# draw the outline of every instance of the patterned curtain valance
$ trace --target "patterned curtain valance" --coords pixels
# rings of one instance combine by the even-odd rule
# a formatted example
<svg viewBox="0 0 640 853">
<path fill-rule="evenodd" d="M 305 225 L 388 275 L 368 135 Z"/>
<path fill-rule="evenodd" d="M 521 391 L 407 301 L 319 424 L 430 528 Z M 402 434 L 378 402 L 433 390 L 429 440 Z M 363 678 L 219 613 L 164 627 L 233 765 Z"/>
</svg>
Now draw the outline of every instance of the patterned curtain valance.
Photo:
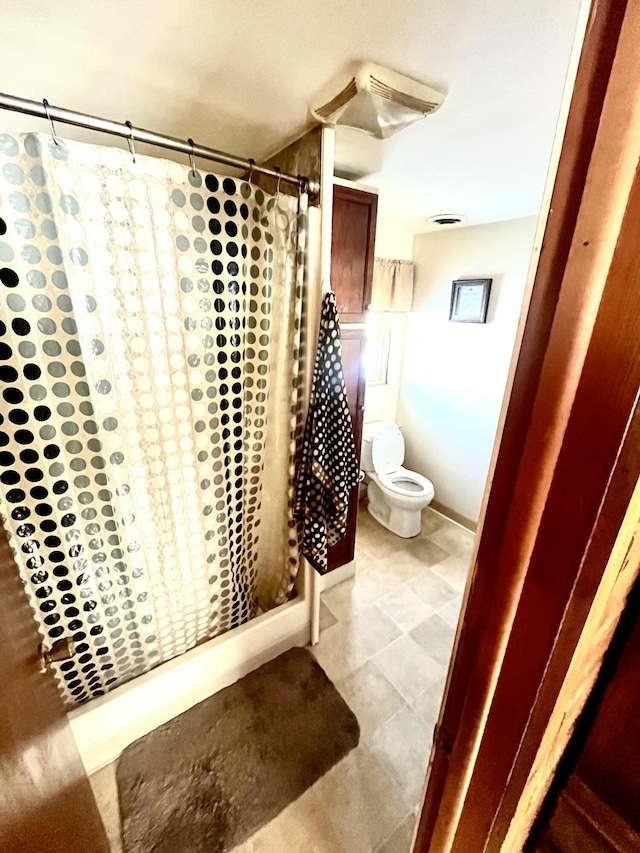
<svg viewBox="0 0 640 853">
<path fill-rule="evenodd" d="M 409 261 L 386 259 L 375 259 L 372 292 L 371 310 L 381 312 L 410 312 L 412 304 L 414 281 L 414 264 Z"/>
</svg>

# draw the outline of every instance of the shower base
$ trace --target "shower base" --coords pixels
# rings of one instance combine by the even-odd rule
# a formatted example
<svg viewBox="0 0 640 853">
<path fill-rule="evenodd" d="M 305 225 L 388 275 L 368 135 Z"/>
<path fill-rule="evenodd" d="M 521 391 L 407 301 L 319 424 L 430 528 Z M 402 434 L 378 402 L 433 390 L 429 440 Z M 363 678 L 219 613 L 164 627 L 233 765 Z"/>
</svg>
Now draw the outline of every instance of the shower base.
<svg viewBox="0 0 640 853">
<path fill-rule="evenodd" d="M 304 646 L 310 642 L 311 610 L 311 586 L 308 575 L 311 569 L 306 567 L 304 588 L 308 593 L 299 592 L 298 597 L 226 633 L 207 642 L 69 713 L 68 719 L 87 773 L 94 773 L 116 759 L 124 749 L 134 741 L 294 646 Z"/>
</svg>

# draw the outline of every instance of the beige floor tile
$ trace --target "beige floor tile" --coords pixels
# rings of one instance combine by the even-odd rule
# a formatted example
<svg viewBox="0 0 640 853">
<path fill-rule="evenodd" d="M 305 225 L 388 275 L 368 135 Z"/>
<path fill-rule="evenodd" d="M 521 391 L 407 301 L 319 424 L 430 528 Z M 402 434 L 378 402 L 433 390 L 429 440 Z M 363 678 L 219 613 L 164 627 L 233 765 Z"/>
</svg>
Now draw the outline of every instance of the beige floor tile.
<svg viewBox="0 0 640 853">
<path fill-rule="evenodd" d="M 356 574 L 366 571 L 376 563 L 376 559 L 371 556 L 364 548 L 357 537 L 356 540 L 354 554 L 354 558 L 356 562 Z"/>
<path fill-rule="evenodd" d="M 448 583 L 448 585 L 460 593 L 464 591 L 470 566 L 470 556 L 466 556 L 452 555 L 441 562 L 436 564 L 431 567 L 432 571 Z"/>
<path fill-rule="evenodd" d="M 408 808 L 413 809 L 417 806 L 422 792 L 432 740 L 432 733 L 415 712 L 406 705 L 378 729 L 371 741 L 371 752 L 379 759 L 383 766 L 402 791 Z"/>
<path fill-rule="evenodd" d="M 88 777 L 98 806 L 111 848 L 112 853 L 122 853 L 121 826 L 116 778 L 116 762 L 113 762 L 100 770 Z"/>
<path fill-rule="evenodd" d="M 402 632 L 395 623 L 374 604 L 355 613 L 322 632 L 319 643 L 312 650 L 318 661 L 329 677 L 335 682 L 343 679 L 400 636 Z"/>
<path fill-rule="evenodd" d="M 441 608 L 438 612 L 440 616 L 454 628 L 456 628 L 460 617 L 461 603 L 461 598 L 458 597 L 449 602 Z"/>
<path fill-rule="evenodd" d="M 437 614 L 432 614 L 410 631 L 409 635 L 428 653 L 430 657 L 446 669 L 451 658 L 455 632 L 454 627 Z"/>
<path fill-rule="evenodd" d="M 424 571 L 426 567 L 425 563 L 418 557 L 406 550 L 403 550 L 389 557 L 384 563 L 384 570 L 391 573 L 396 585 L 404 584 L 420 576 Z M 377 567 L 382 569 L 382 564 Z"/>
<path fill-rule="evenodd" d="M 315 786 L 326 811 L 330 815 L 341 845 L 350 853 L 371 853 L 394 829 L 407 813 L 407 805 L 401 792 L 378 758 L 373 755 L 367 745 L 361 744 L 325 775 Z"/>
<path fill-rule="evenodd" d="M 434 613 L 433 608 L 424 599 L 419 596 L 406 584 L 381 597 L 378 601 L 378 605 L 403 631 L 408 632 Z"/>
<path fill-rule="evenodd" d="M 393 589 L 399 582 L 390 568 L 389 562 L 382 563 L 375 561 L 374 565 L 363 571 L 357 571 L 355 578 L 343 582 L 322 593 L 321 599 L 338 620 L 344 620 L 375 602 L 385 594 Z"/>
<path fill-rule="evenodd" d="M 429 540 L 433 543 L 446 551 L 450 554 L 455 554 L 461 556 L 470 556 L 473 545 L 474 538 L 474 534 L 454 524 L 449 524 L 442 527 L 429 536 Z"/>
<path fill-rule="evenodd" d="M 432 541 L 432 538 L 424 538 L 420 537 L 415 539 L 407 540 L 406 551 L 417 559 L 424 567 L 429 567 L 443 561 L 449 557 L 452 553 Z M 435 536 L 440 531 L 436 531 Z"/>
<path fill-rule="evenodd" d="M 417 819 L 417 813 L 411 812 L 394 831 L 390 837 L 382 845 L 378 847 L 375 853 L 410 853 L 412 840 Z"/>
<path fill-rule="evenodd" d="M 387 557 L 401 549 L 407 540 L 402 539 L 375 522 L 377 528 L 364 528 L 364 531 L 359 527 L 361 541 L 360 546 L 366 554 L 375 559 L 382 559 Z"/>
<path fill-rule="evenodd" d="M 451 601 L 459 599 L 459 593 L 438 575 L 434 573 L 431 569 L 425 569 L 422 574 L 408 583 L 412 590 L 431 606 L 434 611 L 438 611 Z"/>
<path fill-rule="evenodd" d="M 366 740 L 372 736 L 379 726 L 396 713 L 405 702 L 403 698 L 372 661 L 368 661 L 352 673 L 345 679 L 335 685 L 357 718 L 360 725 L 362 740 Z"/>
<path fill-rule="evenodd" d="M 412 702 L 418 694 L 443 675 L 443 666 L 437 662 L 420 646 L 409 635 L 404 635 L 375 655 L 373 662 L 399 692 L 408 703 Z"/>
<path fill-rule="evenodd" d="M 318 790 L 315 784 L 300 797 L 284 809 L 281 813 L 244 843 L 234 848 L 234 853 L 288 853 L 288 851 L 309 851 L 309 853 L 350 853 L 340 840 L 340 834 L 336 829 L 331 814 L 327 812 Z"/>
<path fill-rule="evenodd" d="M 437 721 L 445 685 L 445 675 L 419 694 L 411 704 L 412 709 L 416 712 L 428 728 L 432 731 Z"/>
<path fill-rule="evenodd" d="M 449 521 L 428 507 L 423 510 L 422 515 L 421 535 L 424 537 L 429 535 L 444 526 L 450 523 Z"/>
<path fill-rule="evenodd" d="M 319 627 L 321 632 L 337 623 L 338 620 L 325 603 L 321 601 L 320 608 L 320 623 Z"/>
</svg>

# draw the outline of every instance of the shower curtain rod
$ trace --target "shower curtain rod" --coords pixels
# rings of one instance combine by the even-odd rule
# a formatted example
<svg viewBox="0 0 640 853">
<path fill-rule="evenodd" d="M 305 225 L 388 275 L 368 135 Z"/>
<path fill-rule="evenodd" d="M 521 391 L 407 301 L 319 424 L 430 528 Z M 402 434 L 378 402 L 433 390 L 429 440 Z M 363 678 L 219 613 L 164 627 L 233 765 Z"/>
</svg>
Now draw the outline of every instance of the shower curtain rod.
<svg viewBox="0 0 640 853">
<path fill-rule="evenodd" d="M 121 123 L 85 114 L 39 102 L 0 93 L 0 108 L 46 119 L 51 122 L 53 131 L 53 121 L 102 132 L 130 140 L 168 149 L 190 156 L 223 164 L 232 167 L 266 175 L 308 190 L 311 195 L 317 195 L 319 188 L 315 182 L 310 182 L 305 176 L 295 176 L 275 169 L 257 165 L 252 161 L 175 138 L 132 126 L 127 123 Z"/>
</svg>

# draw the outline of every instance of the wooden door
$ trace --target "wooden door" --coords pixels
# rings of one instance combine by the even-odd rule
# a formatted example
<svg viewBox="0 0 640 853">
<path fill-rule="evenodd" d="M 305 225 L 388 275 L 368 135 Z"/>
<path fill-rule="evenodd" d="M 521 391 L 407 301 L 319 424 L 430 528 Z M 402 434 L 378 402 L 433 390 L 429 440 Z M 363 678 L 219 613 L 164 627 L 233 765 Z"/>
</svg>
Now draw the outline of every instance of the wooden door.
<svg viewBox="0 0 640 853">
<path fill-rule="evenodd" d="M 363 364 L 363 354 L 365 342 L 365 329 L 346 328 L 342 332 L 342 348 L 345 382 L 355 441 L 358 464 L 360 460 L 362 437 L 365 388 L 365 380 Z M 335 545 L 328 549 L 328 565 L 330 571 L 353 560 L 354 556 L 358 503 L 358 484 L 352 490 L 350 497 L 347 530 L 344 537 Z"/>
<path fill-rule="evenodd" d="M 4 853 L 108 853 L 109 847 L 94 798 L 52 677 L 39 671 L 38 649 L 39 639 L 34 619 L 5 535 L 0 527 L 0 850 Z"/>
<path fill-rule="evenodd" d="M 371 299 L 374 259 L 374 251 L 377 211 L 377 195 L 360 190 L 336 185 L 333 192 L 331 267 L 331 284 L 336 297 L 341 324 L 364 323 Z"/>
</svg>

